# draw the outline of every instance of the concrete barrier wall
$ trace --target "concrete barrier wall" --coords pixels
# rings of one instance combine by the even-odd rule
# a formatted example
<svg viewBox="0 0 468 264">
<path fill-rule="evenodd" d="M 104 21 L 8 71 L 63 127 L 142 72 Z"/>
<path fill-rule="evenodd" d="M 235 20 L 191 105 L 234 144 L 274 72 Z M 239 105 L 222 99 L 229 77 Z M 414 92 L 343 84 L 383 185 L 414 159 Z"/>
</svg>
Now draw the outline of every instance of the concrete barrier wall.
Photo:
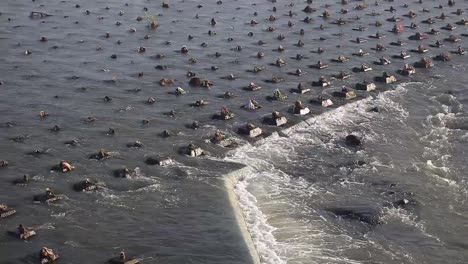
<svg viewBox="0 0 468 264">
<path fill-rule="evenodd" d="M 235 192 L 235 187 L 238 181 L 243 179 L 242 178 L 246 175 L 253 172 L 249 167 L 244 167 L 228 174 L 224 178 L 225 186 L 227 193 L 229 201 L 233 210 L 234 215 L 239 226 L 239 228 L 249 252 L 253 264 L 261 264 L 259 256 L 245 220 L 242 209 L 240 208 L 236 193 Z"/>
</svg>

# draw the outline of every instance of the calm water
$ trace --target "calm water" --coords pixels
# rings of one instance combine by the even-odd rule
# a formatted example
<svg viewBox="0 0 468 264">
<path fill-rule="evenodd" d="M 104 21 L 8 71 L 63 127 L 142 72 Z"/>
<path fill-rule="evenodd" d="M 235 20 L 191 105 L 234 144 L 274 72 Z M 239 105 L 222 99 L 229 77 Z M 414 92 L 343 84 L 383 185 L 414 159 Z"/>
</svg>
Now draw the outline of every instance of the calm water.
<svg viewBox="0 0 468 264">
<path fill-rule="evenodd" d="M 458 21 L 463 17 L 451 13 L 458 8 L 467 9 L 467 1 L 460 1 L 452 8 L 444 2 L 432 1 L 402 7 L 403 2 L 384 2 L 361 11 L 352 9 L 361 1 L 344 6 L 334 2 L 316 1 L 311 5 L 319 10 L 309 15 L 301 11 L 307 4 L 302 1 L 279 1 L 224 1 L 220 6 L 213 1 L 171 1 L 169 9 L 162 9 L 160 1 L 103 1 L 70 2 L 66 1 L 6 1 L 0 2 L 0 78 L 2 95 L 0 99 L 0 159 L 9 160 L 10 166 L 0 169 L 0 200 L 17 209 L 18 215 L 0 222 L 0 263 L 33 263 L 41 245 L 57 250 L 63 263 L 102 263 L 123 249 L 149 263 L 250 263 L 250 258 L 229 204 L 221 177 L 237 166 L 221 163 L 219 159 L 243 163 L 253 169 L 235 188 L 262 263 L 465 263 L 467 259 L 466 161 L 468 118 L 465 109 L 468 102 L 465 56 L 453 55 L 450 62 L 436 62 L 433 69 L 422 69 L 412 78 L 398 76 L 399 85 L 378 86 L 381 94 L 371 93 L 369 98 L 324 113 L 323 107 L 311 106 L 314 117 L 306 127 L 298 128 L 234 150 L 224 159 L 225 149 L 206 141 L 218 128 L 242 143 L 248 143 L 236 135 L 236 128 L 248 121 L 260 125 L 259 118 L 275 110 L 285 111 L 297 99 L 307 103 L 310 99 L 379 75 L 384 71 L 395 73 L 405 62 L 390 57 L 406 49 L 412 56 L 407 62 L 413 63 L 424 55 L 409 52 L 421 42 L 407 40 L 410 35 Z M 359 65 L 368 62 L 374 71 L 355 74 L 345 81 L 334 80 L 331 89 L 317 89 L 302 97 L 288 92 L 300 82 L 307 83 Z M 468 34 L 466 26 L 457 25 L 455 32 L 444 31 L 422 42 L 430 49 L 426 57 L 452 51 L 466 42 L 464 35 L 460 44 L 444 42 L 445 47 L 434 48 L 427 46 L 454 34 Z M 32 196 L 43 192 L 48 186 L 67 196 L 59 203 L 47 206 L 32 203 Z M 179 149 L 192 141 L 209 151 L 214 159 L 194 159 L 178 154 Z M 334 214 L 339 208 L 365 212 L 379 218 L 380 224 L 373 225 Z M 106 187 L 95 193 L 74 193 L 71 186 L 86 177 L 98 180 Z M 38 236 L 29 242 L 20 241 L 8 235 L 19 223 L 36 227 Z M 171 156 L 177 160 L 177 166 L 162 168 L 145 165 L 145 157 L 157 154 Z M 384 21 L 394 15 L 403 18 L 402 25 L 415 21 L 420 29 L 405 28 L 399 37 L 388 31 L 395 23 Z M 188 70 L 214 82 L 212 89 L 188 87 Z M 78 169 L 68 174 L 53 173 L 50 168 L 63 159 L 70 161 Z M 225 105 L 237 115 L 229 122 L 214 121 L 210 117 Z M 112 171 L 125 166 L 140 171 L 135 179 L 113 178 Z M 356 150 L 345 147 L 343 138 L 350 133 L 362 136 L 364 145 Z M 104 162 L 87 159 L 101 148 L 112 151 L 117 157 Z M 276 89 L 284 91 L 290 97 L 281 103 L 265 100 Z M 240 108 L 251 97 L 264 106 L 254 113 Z M 34 180 L 26 187 L 13 186 L 9 183 L 26 173 Z M 143 7 L 161 23 L 157 30 L 148 29 Z M 443 12 L 450 17 L 433 25 L 420 23 L 426 18 L 438 16 Z M 259 92 L 247 92 L 242 90 L 251 81 L 264 87 Z M 319 71 L 307 67 L 320 59 L 331 66 Z M 382 54 L 393 61 L 389 66 L 372 65 Z M 174 86 L 162 87 L 157 82 L 164 77 L 178 80 Z M 28 18 L 30 11 L 39 11 L 53 15 L 42 19 Z M 201 98 L 211 103 L 203 108 L 193 108 L 188 105 Z M 342 54 L 350 57 L 350 61 L 343 64 L 328 62 Z M 404 198 L 411 202 L 404 208 L 397 208 L 391 203 Z M 286 78 L 281 84 L 265 83 L 274 75 Z M 408 42 L 406 47 L 389 46 L 398 37 Z M 229 101 L 218 97 L 228 90 L 238 95 Z M 270 66 L 279 56 L 289 64 L 284 67 Z M 181 97 L 171 94 L 178 85 L 189 93 Z M 128 148 L 127 144 L 137 140 L 145 144 L 142 149 Z M 27 153 L 39 149 L 50 149 L 46 155 L 34 156 Z M 340 27 L 331 23 L 341 16 L 350 22 Z M 377 42 L 388 45 L 386 52 L 373 51 Z M 365 57 L 350 56 L 360 48 L 371 53 Z M 380 41 L 368 37 L 378 31 L 388 36 Z M 248 72 L 255 66 L 267 66 L 263 72 L 256 74 Z M 317 16 L 328 9 L 333 15 L 327 21 Z M 79 145 L 71 148 L 63 142 L 78 138 Z M 369 40 L 359 45 L 349 41 L 359 36 Z M 300 68 L 307 73 L 299 77 L 287 74 Z M 187 128 L 196 119 L 203 127 L 196 130 Z M 414 20 L 404 17 L 411 9 L 419 15 Z M 232 82 L 222 78 L 231 73 L 240 77 Z M 160 134 L 167 129 L 174 133 L 173 137 L 163 138 Z M 298 53 L 308 57 L 300 61 L 290 59 Z M 45 120 L 38 117 L 41 110 L 50 114 Z M 110 126 L 117 132 L 114 136 L 105 135 Z M 363 32 L 351 30 L 361 25 L 369 28 Z M 307 15 L 314 19 L 310 24 L 301 22 Z M 150 96 L 157 100 L 152 106 L 145 103 Z M 379 29 L 372 25 L 378 19 L 384 23 Z M 56 133 L 49 131 L 55 124 L 62 128 Z M 313 53 L 319 46 L 327 50 L 321 54 Z M 398 10 L 394 13 L 384 12 L 392 5 Z M 337 13 L 342 7 L 350 10 L 346 15 Z M 177 52 L 186 44 L 189 54 Z M 263 59 L 255 58 L 258 51 L 266 53 Z M 21 142 L 11 140 L 22 135 L 27 139 Z M 287 49 L 281 53 L 275 51 L 280 44 Z M 168 70 L 156 70 L 156 65 L 166 65 Z M 378 113 L 367 111 L 375 105 L 380 109 Z M 140 46 L 146 47 L 146 53 L 137 53 Z M 266 32 L 268 25 L 276 28 L 275 32 Z M 218 22 L 214 27 L 209 24 L 212 17 Z M 302 47 L 295 46 L 299 39 L 306 44 Z M 364 166 L 355 165 L 357 160 L 366 161 Z M 164 115 L 171 110 L 175 110 L 176 116 Z M 276 40 L 280 33 L 286 37 L 283 41 Z M 278 21 L 267 21 L 272 13 Z M 191 56 L 197 60 L 197 64 L 189 64 Z M 304 37 L 297 33 L 302 27 L 305 31 Z M 112 98 L 112 102 L 104 102 L 105 95 Z M 47 37 L 48 42 L 39 42 L 41 36 Z M 164 58 L 156 59 L 155 54 L 165 54 Z M 371 16 L 373 9 L 382 15 Z M 250 26 L 252 18 L 260 23 Z M 370 94 L 358 92 L 361 98 Z M 419 12 L 426 7 L 430 13 Z M 208 36 L 209 29 L 217 34 Z M 445 9 L 435 9 L 440 3 Z M 242 51 L 234 50 L 240 44 Z M 301 119 L 288 115 L 294 121 Z"/>
</svg>

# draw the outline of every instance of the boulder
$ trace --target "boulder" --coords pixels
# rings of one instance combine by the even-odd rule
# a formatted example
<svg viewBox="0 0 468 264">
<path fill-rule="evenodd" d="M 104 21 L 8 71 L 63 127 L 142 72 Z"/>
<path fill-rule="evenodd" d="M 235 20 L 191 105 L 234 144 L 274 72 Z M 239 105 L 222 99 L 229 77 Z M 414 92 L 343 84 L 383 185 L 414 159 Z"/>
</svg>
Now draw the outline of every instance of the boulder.
<svg viewBox="0 0 468 264">
<path fill-rule="evenodd" d="M 358 136 L 351 134 L 347 136 L 346 135 L 345 141 L 346 145 L 354 147 L 361 145 L 361 140 Z"/>
</svg>

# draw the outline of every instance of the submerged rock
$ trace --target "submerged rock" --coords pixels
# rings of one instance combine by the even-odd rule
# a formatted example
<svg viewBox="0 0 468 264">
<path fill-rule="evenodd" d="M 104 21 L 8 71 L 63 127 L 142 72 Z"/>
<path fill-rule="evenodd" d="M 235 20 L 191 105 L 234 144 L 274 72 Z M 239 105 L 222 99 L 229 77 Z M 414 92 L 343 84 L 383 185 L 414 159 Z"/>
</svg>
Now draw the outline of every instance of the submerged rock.
<svg viewBox="0 0 468 264">
<path fill-rule="evenodd" d="M 21 186 L 25 186 L 30 182 L 31 178 L 27 175 L 25 173 L 22 178 L 14 179 L 12 182 L 12 184 Z"/>
<path fill-rule="evenodd" d="M 355 208 L 350 207 L 346 208 L 331 208 L 326 210 L 331 212 L 335 215 L 342 218 L 347 219 L 358 220 L 364 223 L 371 225 L 377 225 L 382 223 L 380 219 L 382 215 L 382 210 L 375 208 L 365 208 L 357 207 Z"/>
<path fill-rule="evenodd" d="M 82 181 L 75 184 L 74 183 L 73 189 L 78 192 L 88 192 L 93 191 L 98 189 L 98 187 L 97 182 L 93 181 L 89 179 L 86 179 Z"/>
<path fill-rule="evenodd" d="M 132 142 L 127 144 L 127 147 L 130 148 L 142 148 L 144 146 L 143 143 L 137 140 L 137 141 Z"/>
</svg>

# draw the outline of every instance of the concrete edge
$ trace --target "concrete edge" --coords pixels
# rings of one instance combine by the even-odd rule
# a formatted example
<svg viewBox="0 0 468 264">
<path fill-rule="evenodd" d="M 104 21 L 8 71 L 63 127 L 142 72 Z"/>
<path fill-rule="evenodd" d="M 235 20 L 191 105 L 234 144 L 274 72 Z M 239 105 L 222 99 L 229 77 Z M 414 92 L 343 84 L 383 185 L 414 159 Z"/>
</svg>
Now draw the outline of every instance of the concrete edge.
<svg viewBox="0 0 468 264">
<path fill-rule="evenodd" d="M 244 166 L 243 168 L 236 170 L 225 175 L 223 179 L 228 196 L 229 201 L 240 230 L 240 232 L 244 240 L 250 255 L 252 264 L 260 264 L 260 258 L 252 238 L 246 222 L 244 216 L 243 211 L 240 207 L 235 191 L 235 187 L 238 181 L 242 179 L 245 175 L 251 172 L 251 168 Z"/>
</svg>

